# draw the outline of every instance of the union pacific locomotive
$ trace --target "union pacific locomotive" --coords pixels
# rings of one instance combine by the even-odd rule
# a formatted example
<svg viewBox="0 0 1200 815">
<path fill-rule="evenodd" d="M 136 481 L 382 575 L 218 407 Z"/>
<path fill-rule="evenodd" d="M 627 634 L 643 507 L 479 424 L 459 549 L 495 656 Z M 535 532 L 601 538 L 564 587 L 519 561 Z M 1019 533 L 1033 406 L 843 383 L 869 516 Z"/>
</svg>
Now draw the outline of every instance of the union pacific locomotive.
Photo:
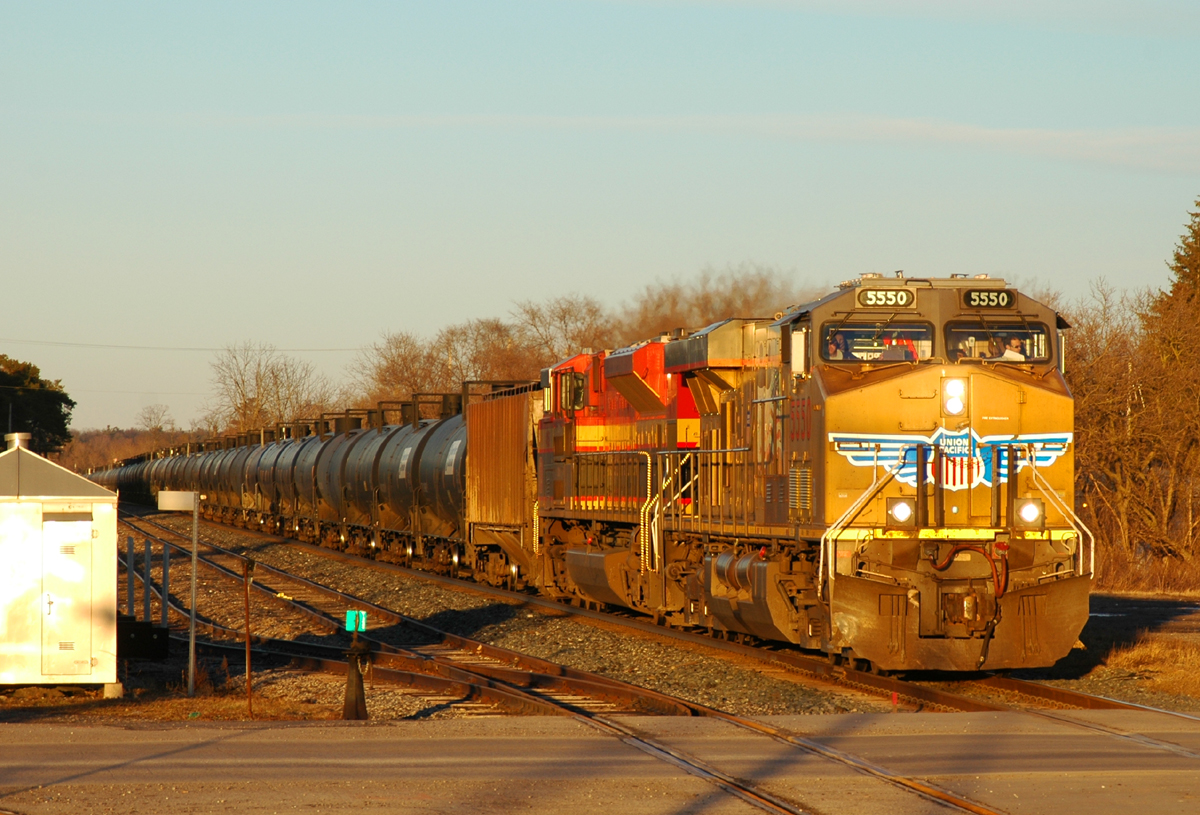
<svg viewBox="0 0 1200 815">
<path fill-rule="evenodd" d="M 168 451 L 92 476 L 105 485 L 144 498 L 162 489 L 198 489 L 206 516 L 406 564 L 582 603 L 631 607 L 666 624 L 704 628 L 729 636 L 785 641 L 875 670 L 973 670 L 1051 665 L 1070 650 L 1088 617 L 1088 591 L 1094 572 L 1094 539 L 1073 511 L 1073 404 L 1061 368 L 1065 321 L 1051 309 L 988 276 L 927 279 L 863 275 L 823 298 L 763 319 L 728 319 L 695 331 L 678 330 L 616 351 L 585 351 L 544 371 L 538 383 L 464 383 L 461 393 L 427 395 L 224 442 L 199 452 Z"/>
</svg>

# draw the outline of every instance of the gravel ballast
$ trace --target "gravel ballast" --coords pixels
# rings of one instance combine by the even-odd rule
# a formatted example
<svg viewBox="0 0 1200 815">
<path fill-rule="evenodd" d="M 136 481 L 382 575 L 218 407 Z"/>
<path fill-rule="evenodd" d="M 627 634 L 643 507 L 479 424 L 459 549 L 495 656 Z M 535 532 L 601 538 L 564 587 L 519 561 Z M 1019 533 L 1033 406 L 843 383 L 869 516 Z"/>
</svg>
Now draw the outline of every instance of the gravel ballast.
<svg viewBox="0 0 1200 815">
<path fill-rule="evenodd" d="M 822 714 L 844 712 L 883 712 L 891 709 L 890 703 L 868 695 L 821 686 L 798 675 L 794 679 L 764 665 L 697 646 L 634 632 L 614 625 L 596 623 L 473 593 L 467 583 L 463 591 L 389 571 L 339 562 L 274 539 L 209 524 L 202 529 L 202 538 L 265 563 L 452 633 L 578 669 L 596 673 L 740 715 Z M 426 642 L 421 633 L 400 625 L 371 630 L 370 636 L 400 646 Z M 183 519 L 159 515 L 155 520 L 183 531 L 191 525 Z"/>
</svg>

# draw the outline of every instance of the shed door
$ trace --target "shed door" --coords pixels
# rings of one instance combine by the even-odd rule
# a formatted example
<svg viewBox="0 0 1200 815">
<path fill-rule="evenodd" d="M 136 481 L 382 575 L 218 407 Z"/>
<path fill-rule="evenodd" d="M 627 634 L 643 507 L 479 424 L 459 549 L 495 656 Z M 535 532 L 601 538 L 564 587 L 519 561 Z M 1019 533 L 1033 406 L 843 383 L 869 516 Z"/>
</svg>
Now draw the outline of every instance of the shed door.
<svg viewBox="0 0 1200 815">
<path fill-rule="evenodd" d="M 77 674 L 90 674 L 92 670 L 91 630 L 92 626 L 92 523 L 88 521 L 43 522 L 43 564 L 41 610 L 42 628 L 42 675 Z"/>
</svg>

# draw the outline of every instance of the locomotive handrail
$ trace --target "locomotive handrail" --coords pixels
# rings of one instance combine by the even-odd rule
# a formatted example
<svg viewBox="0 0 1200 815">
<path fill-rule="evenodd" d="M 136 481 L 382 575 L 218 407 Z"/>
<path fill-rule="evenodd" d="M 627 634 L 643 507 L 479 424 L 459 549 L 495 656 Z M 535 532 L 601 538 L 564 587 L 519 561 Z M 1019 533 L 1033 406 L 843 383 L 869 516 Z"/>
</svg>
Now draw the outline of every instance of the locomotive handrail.
<svg viewBox="0 0 1200 815">
<path fill-rule="evenodd" d="M 582 458 L 624 456 L 640 456 L 645 458 L 647 472 L 646 479 L 645 499 L 639 510 L 639 530 L 638 535 L 641 572 L 654 571 L 651 555 L 653 541 L 648 519 L 650 512 L 651 501 L 653 497 L 652 460 L 650 452 L 635 450 L 616 450 L 614 451 L 582 452 L 575 452 L 573 457 Z"/>
<path fill-rule="evenodd" d="M 679 460 L 677 465 L 671 469 L 669 473 L 662 478 L 658 492 L 651 503 L 649 512 L 653 514 L 654 521 L 651 526 L 651 536 L 652 552 L 654 557 L 653 564 L 660 564 L 665 554 L 660 551 L 660 528 L 662 514 L 666 504 L 673 505 L 680 497 L 685 489 L 695 481 L 696 475 L 685 485 L 680 486 L 678 491 L 664 502 L 663 497 L 669 490 L 676 477 L 682 470 L 685 463 L 691 459 L 693 451 L 688 450 Z"/>
<path fill-rule="evenodd" d="M 1074 531 L 1080 535 L 1080 542 L 1081 546 L 1077 553 L 1078 566 L 1077 573 L 1082 575 L 1083 559 L 1082 544 L 1084 535 L 1087 536 L 1090 556 L 1088 577 L 1095 580 L 1095 537 L 1088 527 L 1057 493 L 1036 467 L 1036 455 L 1030 455 L 1030 470 L 1035 485 L 1039 490 L 1067 519 Z"/>
<path fill-rule="evenodd" d="M 670 467 L 676 474 L 682 467 L 684 462 L 689 459 L 694 459 L 696 469 L 690 481 L 665 503 L 661 502 L 667 497 L 666 492 L 669 482 L 665 478 L 660 486 L 660 503 L 658 510 L 661 516 L 669 511 L 671 520 L 676 525 L 683 524 L 695 529 L 695 525 L 704 523 L 704 501 L 697 501 L 693 496 L 693 506 L 695 513 L 685 520 L 676 506 L 677 500 L 683 495 L 687 488 L 698 483 L 701 468 L 712 465 L 711 459 L 723 455 L 733 455 L 750 453 L 754 448 L 748 447 L 714 449 L 698 448 L 655 451 L 656 455 L 666 459 L 672 457 L 679 457 L 679 463 L 675 466 L 664 464 L 664 468 Z M 733 529 L 733 534 L 737 534 L 739 524 L 744 528 L 750 523 L 744 512 L 740 515 L 734 510 L 729 522 Z M 734 462 L 730 464 L 731 468 L 744 467 L 746 462 Z M 725 521 L 723 514 L 718 521 L 724 530 Z M 714 522 L 710 514 L 708 522 Z"/>
<path fill-rule="evenodd" d="M 657 571 L 662 559 L 659 553 L 659 530 L 657 520 L 659 516 L 660 503 L 658 495 L 644 505 L 643 529 L 648 524 L 649 528 L 648 543 L 643 552 L 643 556 L 648 559 L 649 568 L 643 563 L 641 571 Z"/>
<path fill-rule="evenodd" d="M 818 592 L 824 594 L 826 552 L 828 549 L 829 567 L 829 582 L 830 586 L 829 599 L 832 600 L 832 585 L 835 581 L 836 563 L 836 542 L 845 527 L 880 490 L 896 476 L 906 463 L 908 446 L 901 446 L 895 467 L 886 471 L 882 480 L 878 475 L 878 445 L 875 445 L 876 463 L 873 467 L 873 480 L 860 497 L 826 530 L 821 539 L 821 555 L 819 559 Z M 910 449 L 915 449 L 917 445 L 912 445 Z"/>
<path fill-rule="evenodd" d="M 660 488 L 660 495 L 665 493 L 670 487 L 674 481 L 676 475 L 680 473 L 684 465 L 692 456 L 692 451 L 689 451 L 679 459 L 678 465 L 667 475 L 663 479 Z M 679 499 L 685 488 L 695 481 L 695 476 L 685 485 L 679 486 L 679 490 L 668 500 L 673 502 Z"/>
<path fill-rule="evenodd" d="M 705 453 L 710 454 L 727 454 L 747 452 L 751 452 L 752 447 L 741 447 L 739 448 L 715 449 L 699 448 L 683 450 L 666 450 L 656 451 L 656 455 L 660 456 L 679 455 L 684 454 L 688 455 Z"/>
</svg>

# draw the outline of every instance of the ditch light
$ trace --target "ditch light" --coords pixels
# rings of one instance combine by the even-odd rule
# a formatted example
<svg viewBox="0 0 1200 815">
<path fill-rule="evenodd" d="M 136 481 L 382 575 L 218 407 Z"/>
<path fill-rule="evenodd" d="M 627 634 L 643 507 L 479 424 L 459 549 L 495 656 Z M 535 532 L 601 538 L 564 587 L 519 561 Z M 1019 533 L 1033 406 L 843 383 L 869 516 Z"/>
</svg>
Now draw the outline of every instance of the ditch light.
<svg viewBox="0 0 1200 815">
<path fill-rule="evenodd" d="M 915 499 L 906 497 L 888 497 L 887 502 L 887 526 L 895 528 L 915 528 L 916 522 L 916 506 Z"/>
<path fill-rule="evenodd" d="M 1016 511 L 1013 526 L 1018 529 L 1040 530 L 1045 528 L 1044 502 L 1037 498 L 1018 499 L 1015 507 Z"/>
</svg>

